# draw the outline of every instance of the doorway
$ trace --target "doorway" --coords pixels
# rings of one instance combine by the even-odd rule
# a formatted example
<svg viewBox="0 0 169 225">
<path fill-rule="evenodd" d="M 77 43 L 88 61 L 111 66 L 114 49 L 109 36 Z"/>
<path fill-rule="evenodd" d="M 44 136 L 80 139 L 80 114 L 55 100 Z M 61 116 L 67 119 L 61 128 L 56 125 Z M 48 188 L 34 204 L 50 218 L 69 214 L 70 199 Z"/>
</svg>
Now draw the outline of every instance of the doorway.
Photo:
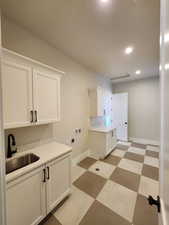
<svg viewBox="0 0 169 225">
<path fill-rule="evenodd" d="M 121 141 L 128 141 L 128 93 L 120 93 L 118 94 L 113 94 L 112 99 L 112 111 L 113 125 L 116 127 L 116 131 L 117 139 Z"/>
</svg>

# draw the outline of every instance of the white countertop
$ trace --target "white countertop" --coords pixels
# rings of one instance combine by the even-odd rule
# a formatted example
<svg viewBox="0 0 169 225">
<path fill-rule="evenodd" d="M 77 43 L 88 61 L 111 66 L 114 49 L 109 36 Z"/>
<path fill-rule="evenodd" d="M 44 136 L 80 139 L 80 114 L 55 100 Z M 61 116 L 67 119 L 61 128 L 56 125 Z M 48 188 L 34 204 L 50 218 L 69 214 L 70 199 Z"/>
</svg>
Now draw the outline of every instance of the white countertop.
<svg viewBox="0 0 169 225">
<path fill-rule="evenodd" d="M 36 155 L 40 157 L 41 158 L 37 161 L 22 168 L 12 172 L 7 175 L 6 176 L 6 181 L 7 183 L 28 172 L 43 165 L 52 160 L 60 157 L 72 151 L 72 147 L 62 144 L 55 142 L 50 142 L 50 143 L 39 146 L 30 150 L 15 154 L 16 155 L 12 158 L 16 157 L 30 153 L 34 153 Z"/>
<path fill-rule="evenodd" d="M 98 132 L 102 132 L 106 133 L 111 131 L 115 129 L 115 127 L 98 127 L 94 128 L 91 128 L 88 130 Z"/>
</svg>

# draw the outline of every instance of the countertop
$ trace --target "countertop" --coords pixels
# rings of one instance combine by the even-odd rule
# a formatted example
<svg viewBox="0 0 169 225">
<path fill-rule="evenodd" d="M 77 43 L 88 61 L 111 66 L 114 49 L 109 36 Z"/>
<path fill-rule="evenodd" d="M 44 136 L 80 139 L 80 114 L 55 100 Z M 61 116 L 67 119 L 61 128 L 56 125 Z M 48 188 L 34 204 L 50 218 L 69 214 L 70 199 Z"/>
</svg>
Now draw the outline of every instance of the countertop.
<svg viewBox="0 0 169 225">
<path fill-rule="evenodd" d="M 30 153 L 34 153 L 36 155 L 40 157 L 41 158 L 37 161 L 27 166 L 12 172 L 6 175 L 6 182 L 8 183 L 13 180 L 21 176 L 22 175 L 27 173 L 47 163 L 64 155 L 71 152 L 72 151 L 72 147 L 62 144 L 55 142 L 50 142 L 50 143 L 42 145 L 32 149 L 19 153 L 15 154 L 14 158 Z"/>
<path fill-rule="evenodd" d="M 91 128 L 88 130 L 98 132 L 102 132 L 106 133 L 111 131 L 115 129 L 115 127 L 98 127 L 94 128 Z"/>
</svg>

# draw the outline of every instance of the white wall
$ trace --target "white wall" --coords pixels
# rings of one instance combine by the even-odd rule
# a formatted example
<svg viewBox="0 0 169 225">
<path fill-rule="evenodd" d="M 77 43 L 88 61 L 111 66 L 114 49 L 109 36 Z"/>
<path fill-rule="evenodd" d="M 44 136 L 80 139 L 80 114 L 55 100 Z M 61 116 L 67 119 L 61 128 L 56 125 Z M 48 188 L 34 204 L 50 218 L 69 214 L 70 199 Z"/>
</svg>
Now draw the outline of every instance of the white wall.
<svg viewBox="0 0 169 225">
<path fill-rule="evenodd" d="M 73 146 L 73 154 L 74 156 L 84 151 L 88 148 L 88 128 L 89 120 L 88 97 L 88 88 L 93 88 L 100 85 L 112 91 L 112 85 L 109 79 L 102 76 L 97 75 L 93 72 L 85 68 L 84 67 L 63 54 L 53 47 L 30 32 L 15 24 L 4 17 L 2 27 L 2 40 L 3 46 L 9 49 L 34 59 L 55 67 L 60 70 L 66 72 L 66 74 L 63 78 L 61 82 L 61 121 L 53 125 L 48 125 L 37 127 L 32 127 L 16 129 L 7 131 L 6 135 L 11 132 L 15 134 L 18 145 L 32 144 L 33 143 L 40 144 L 38 143 L 50 139 L 54 135 L 59 142 L 65 143 L 69 143 L 71 137 L 72 137 L 74 128 L 81 128 L 82 132 L 77 141 Z"/>
<path fill-rule="evenodd" d="M 160 139 L 160 96 L 159 79 L 160 78 L 156 77 L 155 78 L 151 78 L 133 81 L 130 82 L 120 83 L 112 86 L 115 93 L 124 92 L 128 92 L 129 96 L 129 137 L 141 139 L 143 139 L 155 141 L 159 141 Z"/>
</svg>

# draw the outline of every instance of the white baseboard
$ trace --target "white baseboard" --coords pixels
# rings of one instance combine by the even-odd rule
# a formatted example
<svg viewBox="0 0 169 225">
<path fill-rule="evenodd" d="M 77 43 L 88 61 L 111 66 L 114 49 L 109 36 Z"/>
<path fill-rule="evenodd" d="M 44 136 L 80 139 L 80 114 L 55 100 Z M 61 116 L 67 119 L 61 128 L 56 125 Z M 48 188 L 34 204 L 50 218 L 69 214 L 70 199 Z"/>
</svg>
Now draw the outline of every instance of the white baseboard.
<svg viewBox="0 0 169 225">
<path fill-rule="evenodd" d="M 72 166 L 75 166 L 76 165 L 81 161 L 87 157 L 90 156 L 90 151 L 88 148 L 88 150 L 80 154 L 74 158 L 72 158 Z"/>
<path fill-rule="evenodd" d="M 157 145 L 160 145 L 160 141 L 145 139 L 139 138 L 129 137 L 129 141 L 131 141 L 143 144 Z"/>
</svg>

